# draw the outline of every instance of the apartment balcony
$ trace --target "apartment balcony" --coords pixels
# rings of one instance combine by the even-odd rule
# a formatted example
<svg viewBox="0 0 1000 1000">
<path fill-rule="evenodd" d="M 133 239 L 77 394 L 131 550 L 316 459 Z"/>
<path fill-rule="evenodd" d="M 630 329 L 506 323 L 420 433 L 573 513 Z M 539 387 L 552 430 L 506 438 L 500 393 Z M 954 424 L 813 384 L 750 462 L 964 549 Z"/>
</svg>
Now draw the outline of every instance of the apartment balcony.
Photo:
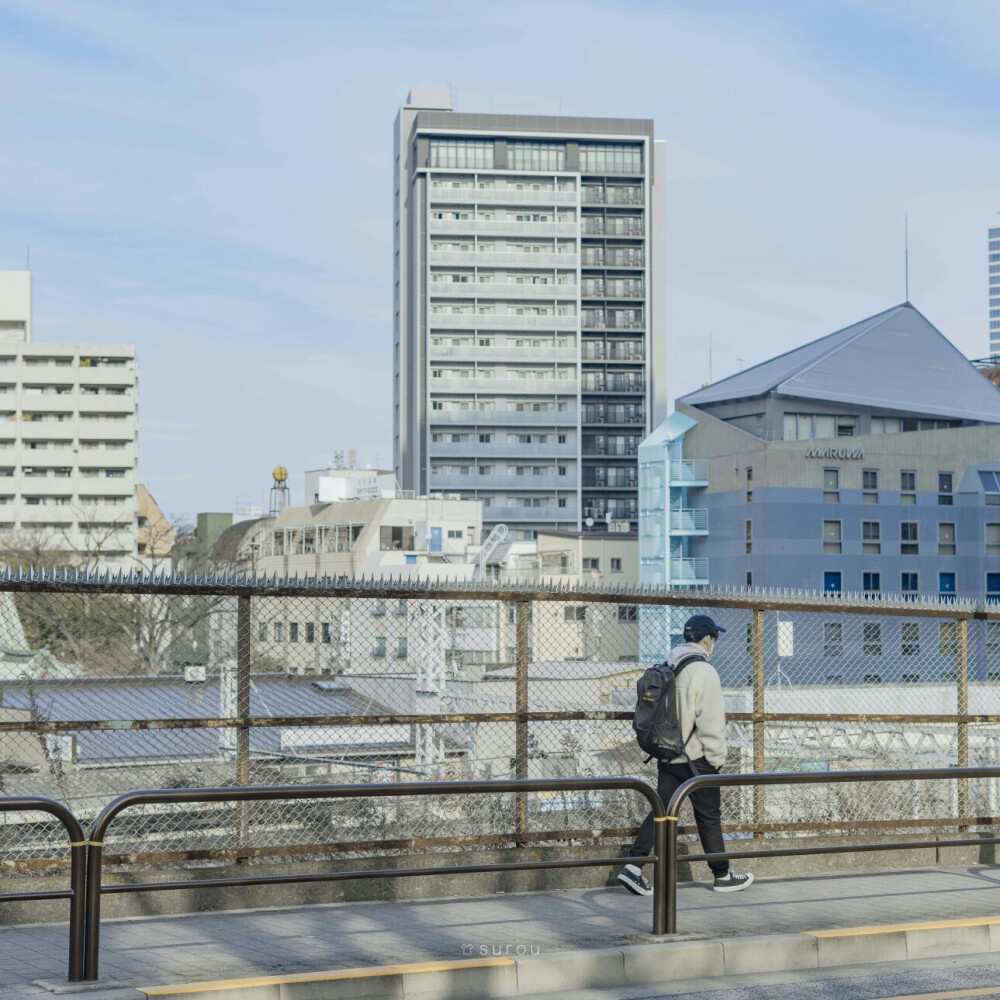
<svg viewBox="0 0 1000 1000">
<path fill-rule="evenodd" d="M 547 205 L 574 206 L 577 202 L 577 190 L 519 190 L 508 188 L 480 188 L 464 187 L 456 188 L 430 187 L 429 192 L 429 200 L 432 205 L 437 203 L 490 205 L 499 204 Z"/>
<path fill-rule="evenodd" d="M 599 458 L 612 457 L 616 458 L 627 457 L 636 457 L 638 446 L 633 447 L 614 445 L 605 445 L 602 449 L 592 446 L 584 448 L 581 453 L 584 458 Z"/>
<path fill-rule="evenodd" d="M 641 269 L 645 267 L 643 255 L 630 255 L 618 254 L 606 248 L 603 254 L 590 252 L 596 249 L 603 249 L 592 247 L 584 247 L 581 264 L 582 267 L 588 268 Z"/>
<path fill-rule="evenodd" d="M 675 535 L 699 536 L 708 534 L 708 508 L 682 508 L 670 510 L 670 532 Z"/>
<path fill-rule="evenodd" d="M 618 226 L 614 225 L 608 226 L 603 220 L 584 217 L 583 226 L 580 231 L 582 236 L 586 237 L 593 236 L 602 236 L 618 238 L 642 238 L 645 234 L 643 225 Z"/>
<path fill-rule="evenodd" d="M 518 315 L 511 313 L 479 313 L 455 314 L 451 313 L 431 314 L 428 318 L 428 328 L 433 329 L 464 329 L 469 330 L 500 329 L 507 330 L 530 329 L 540 329 L 556 331 L 577 331 L 580 319 L 575 315 L 566 316 L 554 315 Z"/>
<path fill-rule="evenodd" d="M 581 194 L 581 203 L 585 205 L 604 206 L 608 205 L 615 206 L 644 207 L 644 199 L 642 193 L 634 193 L 617 190 L 613 188 L 608 189 L 583 187 Z"/>
<path fill-rule="evenodd" d="M 669 563 L 670 584 L 698 585 L 703 586 L 709 584 L 709 560 L 705 558 L 670 558 Z"/>
<path fill-rule="evenodd" d="M 462 220 L 446 220 L 430 219 L 429 226 L 430 234 L 453 233 L 467 233 L 471 235 L 493 235 L 533 237 L 544 236 L 575 236 L 579 233 L 578 222 L 554 222 L 474 219 Z"/>
<path fill-rule="evenodd" d="M 581 325 L 584 330 L 600 330 L 605 331 L 628 330 L 641 331 L 645 329 L 645 321 L 641 318 L 629 320 L 620 320 L 613 318 L 589 314 L 585 312 L 582 316 L 582 321 Z"/>
<path fill-rule="evenodd" d="M 645 417 L 644 413 L 632 414 L 623 414 L 616 412 L 589 412 L 585 410 L 582 417 L 582 424 L 600 425 L 634 426 L 645 427 Z"/>
<path fill-rule="evenodd" d="M 582 392 L 587 393 L 641 394 L 647 389 L 643 380 L 633 380 L 629 381 L 614 379 L 599 381 L 589 380 L 585 377 L 582 383 Z"/>
<path fill-rule="evenodd" d="M 637 478 L 603 479 L 599 477 L 591 481 L 584 481 L 581 487 L 585 490 L 602 490 L 606 491 L 610 490 L 614 491 L 619 490 L 632 490 L 637 488 Z"/>
<path fill-rule="evenodd" d="M 429 446 L 429 453 L 432 460 L 446 457 L 485 458 L 515 458 L 520 459 L 543 458 L 556 458 L 575 459 L 577 454 L 576 444 L 532 443 L 528 444 L 501 442 L 481 443 L 477 441 L 470 441 L 466 443 L 447 442 L 443 443 L 432 442 Z"/>
<path fill-rule="evenodd" d="M 578 285 L 574 283 L 521 284 L 514 282 L 468 282 L 436 281 L 432 279 L 429 286 L 432 297 L 464 298 L 508 298 L 542 300 L 576 300 L 578 293 Z"/>
<path fill-rule="evenodd" d="M 463 359 L 488 363 L 501 362 L 515 362 L 525 364 L 532 364 L 542 362 L 558 362 L 575 363 L 577 356 L 576 347 L 554 348 L 533 348 L 504 345 L 493 347 L 483 347 L 473 343 L 460 346 L 441 346 L 431 345 L 428 349 L 429 356 L 432 360 L 441 359 Z"/>
<path fill-rule="evenodd" d="M 575 522 L 578 518 L 578 509 L 575 504 L 564 507 L 553 505 L 546 505 L 535 507 L 511 506 L 496 505 L 484 508 L 483 513 L 483 520 L 488 523 L 503 522 L 509 524 L 523 522 L 550 521 Z"/>
<path fill-rule="evenodd" d="M 478 410 L 458 411 L 432 411 L 428 421 L 432 426 L 459 424 L 484 428 L 505 427 L 575 427 L 577 423 L 577 412 L 574 408 L 564 411 L 528 411 L 498 410 L 482 411 Z"/>
<path fill-rule="evenodd" d="M 135 413 L 137 402 L 135 395 L 113 396 L 102 395 L 95 396 L 78 396 L 75 401 L 75 408 L 81 413 L 107 412 L 112 413 Z M 49 406 L 47 399 L 44 405 L 38 405 L 37 409 L 62 409 L 62 406 Z M 72 397 L 51 397 L 55 400 L 69 399 Z M 74 408 L 71 403 L 69 409 Z"/>
<path fill-rule="evenodd" d="M 604 347 L 604 344 L 596 345 L 585 343 L 583 349 L 581 360 L 585 362 L 642 363 L 646 360 L 644 351 L 640 350 L 625 351 L 612 348 L 608 350 L 594 349 Z"/>
<path fill-rule="evenodd" d="M 430 378 L 429 383 L 430 392 L 459 392 L 485 394 L 528 394 L 541 393 L 551 395 L 577 395 L 579 390 L 578 380 L 569 379 L 464 378 Z"/>
<path fill-rule="evenodd" d="M 670 486 L 708 487 L 708 463 L 704 460 L 679 460 L 670 462 Z"/>
<path fill-rule="evenodd" d="M 484 250 L 452 251 L 429 250 L 427 262 L 431 265 L 442 265 L 494 267 L 504 266 L 509 267 L 539 268 L 552 267 L 573 269 L 577 267 L 579 262 L 579 254 L 570 252 L 532 253 L 509 251 L 488 251 Z"/>
<path fill-rule="evenodd" d="M 470 490 L 474 489 L 492 491 L 501 490 L 514 490 L 518 491 L 542 489 L 549 491 L 560 490 L 576 490 L 575 476 L 539 475 L 521 475 L 494 474 L 480 475 L 474 472 L 467 475 L 439 475 L 432 472 L 430 476 L 430 490 L 434 492 L 453 489 Z"/>
<path fill-rule="evenodd" d="M 581 297 L 585 299 L 609 299 L 613 300 L 632 299 L 645 299 L 645 293 L 644 289 L 633 289 L 617 291 L 603 287 L 589 286 L 585 284 L 581 291 Z"/>
</svg>

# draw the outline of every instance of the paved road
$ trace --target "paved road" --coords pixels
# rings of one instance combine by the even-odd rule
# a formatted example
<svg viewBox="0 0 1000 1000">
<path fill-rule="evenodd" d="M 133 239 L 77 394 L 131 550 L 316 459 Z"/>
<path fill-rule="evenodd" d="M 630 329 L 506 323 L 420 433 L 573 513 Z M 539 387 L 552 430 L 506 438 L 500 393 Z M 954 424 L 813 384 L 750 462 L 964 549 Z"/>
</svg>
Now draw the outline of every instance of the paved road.
<svg viewBox="0 0 1000 1000">
<path fill-rule="evenodd" d="M 841 968 L 827 971 L 734 977 L 728 978 L 726 988 L 720 989 L 718 980 L 692 980 L 662 988 L 655 986 L 548 993 L 520 1000 L 675 1000 L 679 997 L 691 997 L 700 1000 L 910 1000 L 913 996 L 925 1000 L 1000 1000 L 1000 956 L 964 956 L 923 962 L 892 963 Z"/>
<path fill-rule="evenodd" d="M 651 899 L 634 897 L 618 886 L 591 890 L 497 895 L 484 898 L 338 904 L 107 921 L 102 927 L 102 979 L 131 984 L 166 984 L 197 980 L 503 954 L 548 954 L 569 950 L 651 942 Z M 915 920 L 994 916 L 1000 912 L 1000 869 L 977 867 L 763 880 L 737 896 L 714 894 L 701 882 L 679 886 L 679 931 L 697 937 L 770 934 Z M 26 985 L 37 979 L 57 979 L 65 975 L 66 925 L 51 924 L 0 928 L 0 997 L 29 996 Z"/>
</svg>

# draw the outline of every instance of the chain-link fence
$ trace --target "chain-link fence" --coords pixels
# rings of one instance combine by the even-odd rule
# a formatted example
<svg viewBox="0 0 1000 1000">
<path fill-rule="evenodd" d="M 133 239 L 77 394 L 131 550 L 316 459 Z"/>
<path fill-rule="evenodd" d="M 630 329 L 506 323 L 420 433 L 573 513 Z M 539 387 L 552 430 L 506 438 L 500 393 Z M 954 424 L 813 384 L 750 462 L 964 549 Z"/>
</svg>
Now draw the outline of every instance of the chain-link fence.
<svg viewBox="0 0 1000 1000">
<path fill-rule="evenodd" d="M 85 822 L 120 792 L 139 788 L 583 776 L 655 776 L 635 743 L 630 723 L 637 679 L 646 664 L 663 659 L 689 613 L 707 611 L 728 629 L 713 654 L 726 694 L 730 771 L 830 770 L 1000 764 L 1000 613 L 987 606 L 771 595 L 325 581 L 145 580 L 11 574 L 0 580 L 0 795 L 46 795 L 64 802 Z M 115 825 L 105 849 L 110 863 L 219 861 L 297 855 L 630 838 L 644 808 L 639 796 L 619 792 L 162 806 L 132 810 Z M 996 782 L 976 781 L 725 790 L 726 830 L 735 835 L 984 825 L 998 812 Z M 0 866 L 42 870 L 60 857 L 60 832 L 42 815 L 0 817 Z"/>
</svg>

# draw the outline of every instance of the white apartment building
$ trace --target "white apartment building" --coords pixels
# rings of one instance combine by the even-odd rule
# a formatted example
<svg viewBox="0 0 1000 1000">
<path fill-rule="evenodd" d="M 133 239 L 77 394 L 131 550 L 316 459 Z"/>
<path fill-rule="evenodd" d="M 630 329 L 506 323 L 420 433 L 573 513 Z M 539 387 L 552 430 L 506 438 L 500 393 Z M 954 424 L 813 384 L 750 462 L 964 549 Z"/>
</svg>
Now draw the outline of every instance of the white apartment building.
<svg viewBox="0 0 1000 1000">
<path fill-rule="evenodd" d="M 414 89 L 397 116 L 395 129 L 394 384 L 394 464 L 400 487 L 422 494 L 439 491 L 482 500 L 484 528 L 506 522 L 515 539 L 530 539 L 541 529 L 606 531 L 611 521 L 623 520 L 638 529 L 637 446 L 666 413 L 663 277 L 665 157 L 662 143 L 653 141 L 653 121 L 455 113 L 447 90 Z"/>
<path fill-rule="evenodd" d="M 8 542 L 65 550 L 70 561 L 95 568 L 134 569 L 137 556 L 137 369 L 134 346 L 37 343 L 31 339 L 31 274 L 26 271 L 0 271 L 0 547 L 6 534 Z"/>
</svg>

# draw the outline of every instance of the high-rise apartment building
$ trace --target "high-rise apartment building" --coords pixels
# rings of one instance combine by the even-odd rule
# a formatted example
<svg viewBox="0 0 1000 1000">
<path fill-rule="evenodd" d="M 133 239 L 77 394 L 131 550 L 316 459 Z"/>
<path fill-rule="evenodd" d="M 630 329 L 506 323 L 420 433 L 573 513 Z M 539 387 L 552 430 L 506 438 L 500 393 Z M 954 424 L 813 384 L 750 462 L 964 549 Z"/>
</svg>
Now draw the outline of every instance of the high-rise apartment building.
<svg viewBox="0 0 1000 1000">
<path fill-rule="evenodd" d="M 413 89 L 395 123 L 394 312 L 394 470 L 402 489 L 482 499 L 484 529 L 506 522 L 516 538 L 532 537 L 536 529 L 597 530 L 638 527 L 638 442 L 666 415 L 663 255 L 664 149 L 649 120 L 454 113 L 448 91 Z"/>
<path fill-rule="evenodd" d="M 36 343 L 31 336 L 31 277 L 28 271 L 0 271 L 0 547 L 65 550 L 69 561 L 97 568 L 135 569 L 137 556 L 137 369 L 133 346 Z"/>
<path fill-rule="evenodd" d="M 1000 356 L 1000 226 L 991 226 L 988 230 L 989 331 L 990 357 Z"/>
</svg>

